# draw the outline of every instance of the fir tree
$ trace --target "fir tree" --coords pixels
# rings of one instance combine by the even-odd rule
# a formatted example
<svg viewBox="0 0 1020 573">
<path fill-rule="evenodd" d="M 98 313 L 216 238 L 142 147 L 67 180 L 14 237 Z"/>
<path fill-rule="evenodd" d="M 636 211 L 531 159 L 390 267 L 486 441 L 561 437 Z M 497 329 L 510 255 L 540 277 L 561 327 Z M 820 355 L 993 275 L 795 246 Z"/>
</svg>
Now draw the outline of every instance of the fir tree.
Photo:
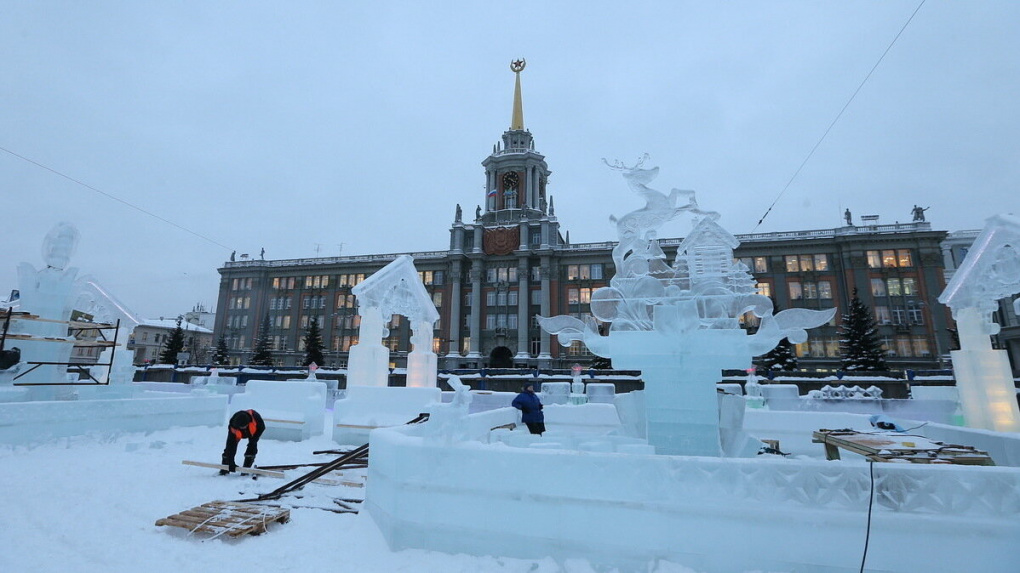
<svg viewBox="0 0 1020 573">
<path fill-rule="evenodd" d="M 771 351 L 761 357 L 759 361 L 763 370 L 775 370 L 792 371 L 798 369 L 798 360 L 794 352 L 793 346 L 788 339 L 784 337 Z"/>
<path fill-rule="evenodd" d="M 875 321 L 869 308 L 861 302 L 858 296 L 858 291 L 854 287 L 848 312 L 842 316 L 842 322 L 840 326 L 840 347 L 842 368 L 847 371 L 882 371 L 886 369 L 886 365 L 884 361 L 884 352 L 877 336 Z"/>
<path fill-rule="evenodd" d="M 596 355 L 593 359 L 591 363 L 591 369 L 613 369 L 612 363 L 610 358 L 601 357 Z"/>
<path fill-rule="evenodd" d="M 320 366 L 324 364 L 323 349 L 323 341 L 320 328 L 316 317 L 312 317 L 303 339 L 305 354 L 303 365 L 308 366 L 313 363 Z"/>
<path fill-rule="evenodd" d="M 253 366 L 273 366 L 273 359 L 270 347 L 270 339 L 269 335 L 270 325 L 270 318 L 267 312 L 260 326 L 255 342 L 251 359 L 249 360 L 249 364 Z"/>
<path fill-rule="evenodd" d="M 229 350 L 227 345 L 225 333 L 222 333 L 217 342 L 216 349 L 212 358 L 212 362 L 214 365 L 223 366 L 229 364 Z"/>
<path fill-rule="evenodd" d="M 160 363 L 165 364 L 176 364 L 179 353 L 183 351 L 185 344 L 185 340 L 184 331 L 182 327 L 182 317 L 178 317 L 176 321 L 176 326 L 171 332 L 162 353 L 159 358 Z"/>
</svg>

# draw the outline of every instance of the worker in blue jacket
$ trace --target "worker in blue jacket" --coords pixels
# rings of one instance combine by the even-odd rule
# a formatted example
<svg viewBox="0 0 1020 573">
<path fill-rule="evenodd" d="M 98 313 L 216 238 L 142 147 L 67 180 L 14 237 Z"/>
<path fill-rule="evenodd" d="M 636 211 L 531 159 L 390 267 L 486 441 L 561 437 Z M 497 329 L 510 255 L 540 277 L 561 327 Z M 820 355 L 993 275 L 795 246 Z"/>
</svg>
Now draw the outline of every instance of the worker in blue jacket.
<svg viewBox="0 0 1020 573">
<path fill-rule="evenodd" d="M 543 407 L 539 398 L 535 393 L 533 385 L 529 383 L 524 386 L 522 392 L 516 396 L 512 402 L 512 406 L 522 411 L 522 422 L 527 425 L 531 434 L 535 434 L 542 435 L 545 430 Z"/>
</svg>

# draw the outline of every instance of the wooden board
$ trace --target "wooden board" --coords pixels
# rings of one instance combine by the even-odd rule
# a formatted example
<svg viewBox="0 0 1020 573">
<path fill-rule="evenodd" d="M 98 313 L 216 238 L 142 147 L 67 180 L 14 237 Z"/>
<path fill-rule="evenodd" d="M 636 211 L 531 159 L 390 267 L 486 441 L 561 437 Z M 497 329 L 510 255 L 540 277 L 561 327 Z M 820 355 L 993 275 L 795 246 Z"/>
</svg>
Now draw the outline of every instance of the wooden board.
<svg viewBox="0 0 1020 573">
<path fill-rule="evenodd" d="M 283 479 L 286 477 L 283 472 L 259 469 L 260 468 L 249 468 L 238 466 L 235 471 L 242 474 L 248 474 Z M 225 465 L 194 461 L 190 460 L 183 460 L 181 464 L 223 470 L 229 470 L 229 467 Z M 312 481 L 318 483 L 326 485 L 341 485 L 340 481 L 324 478 L 319 478 Z"/>
<path fill-rule="evenodd" d="M 275 506 L 267 506 L 235 502 L 213 501 L 155 521 L 155 526 L 171 526 L 184 528 L 192 532 L 208 533 L 216 537 L 226 534 L 232 538 L 247 534 L 256 535 L 266 532 L 269 523 L 286 523 L 290 517 L 290 510 Z"/>
<path fill-rule="evenodd" d="M 931 440 L 923 436 L 905 434 L 897 432 L 881 431 L 866 433 L 847 429 L 839 430 L 821 429 L 813 433 L 813 442 L 825 444 L 827 460 L 840 460 L 839 448 L 864 456 L 873 461 L 882 462 L 904 461 L 913 463 L 932 464 L 945 463 L 967 465 L 995 465 L 988 453 L 969 446 L 954 445 Z"/>
</svg>

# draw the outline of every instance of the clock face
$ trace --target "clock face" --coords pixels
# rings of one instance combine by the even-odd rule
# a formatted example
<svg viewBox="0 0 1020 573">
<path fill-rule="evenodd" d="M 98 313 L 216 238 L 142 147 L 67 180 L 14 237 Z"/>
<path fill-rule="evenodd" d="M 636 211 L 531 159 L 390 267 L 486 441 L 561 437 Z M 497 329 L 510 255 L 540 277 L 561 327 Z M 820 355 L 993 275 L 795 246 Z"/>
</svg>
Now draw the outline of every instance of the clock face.
<svg viewBox="0 0 1020 573">
<path fill-rule="evenodd" d="M 503 175 L 503 183 L 505 189 L 517 188 L 518 184 L 518 174 L 515 172 L 508 172 Z"/>
</svg>

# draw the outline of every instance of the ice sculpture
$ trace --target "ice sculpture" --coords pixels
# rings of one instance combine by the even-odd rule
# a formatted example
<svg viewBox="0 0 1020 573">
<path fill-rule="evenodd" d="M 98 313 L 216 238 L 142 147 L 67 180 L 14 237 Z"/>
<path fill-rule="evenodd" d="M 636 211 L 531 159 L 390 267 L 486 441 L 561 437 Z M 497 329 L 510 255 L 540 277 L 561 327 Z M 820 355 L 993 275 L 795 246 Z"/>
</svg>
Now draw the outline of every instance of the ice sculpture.
<svg viewBox="0 0 1020 573">
<path fill-rule="evenodd" d="M 1017 404 L 1016 391 L 1006 351 L 991 348 L 990 336 L 998 333 L 1000 326 L 992 321 L 991 314 L 998 308 L 997 300 L 1020 292 L 1020 219 L 1010 215 L 998 215 L 988 219 L 985 227 L 938 300 L 951 308 L 957 326 L 961 349 L 951 352 L 953 367 L 965 422 L 970 427 L 1006 432 L 1020 432 L 1020 409 Z M 1014 303 L 1014 311 L 1020 314 L 1020 304 Z"/>
<path fill-rule="evenodd" d="M 47 321 L 13 321 L 10 332 L 47 340 L 26 340 L 18 342 L 22 361 L 50 363 L 68 363 L 75 339 L 68 335 L 67 324 L 59 322 L 69 320 L 72 311 L 70 298 L 78 271 L 76 267 L 68 267 L 71 258 L 75 251 L 80 234 L 71 223 L 61 222 L 54 226 L 45 237 L 42 247 L 42 255 L 46 266 L 38 270 L 26 261 L 18 266 L 20 300 L 20 308 Z M 53 383 L 64 382 L 66 377 L 66 366 L 55 364 L 44 364 L 18 378 L 21 383 Z M 37 389 L 39 394 L 53 394 L 55 389 Z"/>
<path fill-rule="evenodd" d="M 774 315 L 771 299 L 756 293 L 756 284 L 745 264 L 733 261 L 733 249 L 740 243 L 717 223 L 718 213 L 700 210 L 693 191 L 672 190 L 668 196 L 647 186 L 658 175 L 658 168 L 643 169 L 640 162 L 630 169 L 618 163 L 612 167 L 621 171 L 630 188 L 645 200 L 645 206 L 618 219 L 614 218 L 620 242 L 613 251 L 616 273 L 610 284 L 591 293 L 591 316 L 585 321 L 570 316 L 538 317 L 543 330 L 557 335 L 563 347 L 580 340 L 596 355 L 612 358 L 615 368 L 641 370 L 645 388 L 647 438 L 660 454 L 720 456 L 719 404 L 715 389 L 723 368 L 749 368 L 753 356 L 769 351 L 784 337 L 797 344 L 807 340 L 806 330 L 830 321 L 837 310 L 788 309 Z M 671 266 L 656 239 L 658 229 L 684 212 L 690 214 L 695 222 L 693 230 L 678 248 L 677 255 Z M 739 327 L 739 318 L 747 311 L 762 319 L 758 331 L 752 336 Z M 608 335 L 602 335 L 596 320 L 610 324 Z"/>
<path fill-rule="evenodd" d="M 120 330 L 115 339 L 122 341 L 127 340 L 130 332 L 139 322 L 135 315 L 104 289 L 91 276 L 77 277 L 78 269 L 68 265 L 77 245 L 79 233 L 71 223 L 61 222 L 54 226 L 44 239 L 42 250 L 45 267 L 37 270 L 31 263 L 23 262 L 18 267 L 20 296 L 17 307 L 45 320 L 13 320 L 9 333 L 28 335 L 40 340 L 19 340 L 17 344 L 21 351 L 22 361 L 44 363 L 20 376 L 18 383 L 51 384 L 64 382 L 75 338 L 68 335 L 67 321 L 71 318 L 72 310 L 78 310 L 90 316 L 95 322 L 113 324 L 120 319 Z M 92 377 L 113 384 L 125 384 L 131 381 L 134 371 L 129 351 L 116 353 L 108 347 L 98 361 L 102 364 L 111 364 L 110 355 L 114 353 L 113 368 L 96 367 Z M 56 389 L 39 387 L 34 390 L 36 398 L 52 398 Z"/>
<path fill-rule="evenodd" d="M 348 385 L 388 386 L 389 362 L 389 349 L 381 343 L 389 334 L 385 324 L 395 314 L 403 315 L 410 321 L 412 349 L 408 356 L 407 375 L 407 387 L 435 387 L 437 372 L 437 357 L 432 348 L 433 326 L 440 317 L 413 264 L 413 258 L 408 255 L 401 255 L 352 289 L 358 301 L 361 322 L 358 343 L 351 348 L 348 369 Z"/>
</svg>

